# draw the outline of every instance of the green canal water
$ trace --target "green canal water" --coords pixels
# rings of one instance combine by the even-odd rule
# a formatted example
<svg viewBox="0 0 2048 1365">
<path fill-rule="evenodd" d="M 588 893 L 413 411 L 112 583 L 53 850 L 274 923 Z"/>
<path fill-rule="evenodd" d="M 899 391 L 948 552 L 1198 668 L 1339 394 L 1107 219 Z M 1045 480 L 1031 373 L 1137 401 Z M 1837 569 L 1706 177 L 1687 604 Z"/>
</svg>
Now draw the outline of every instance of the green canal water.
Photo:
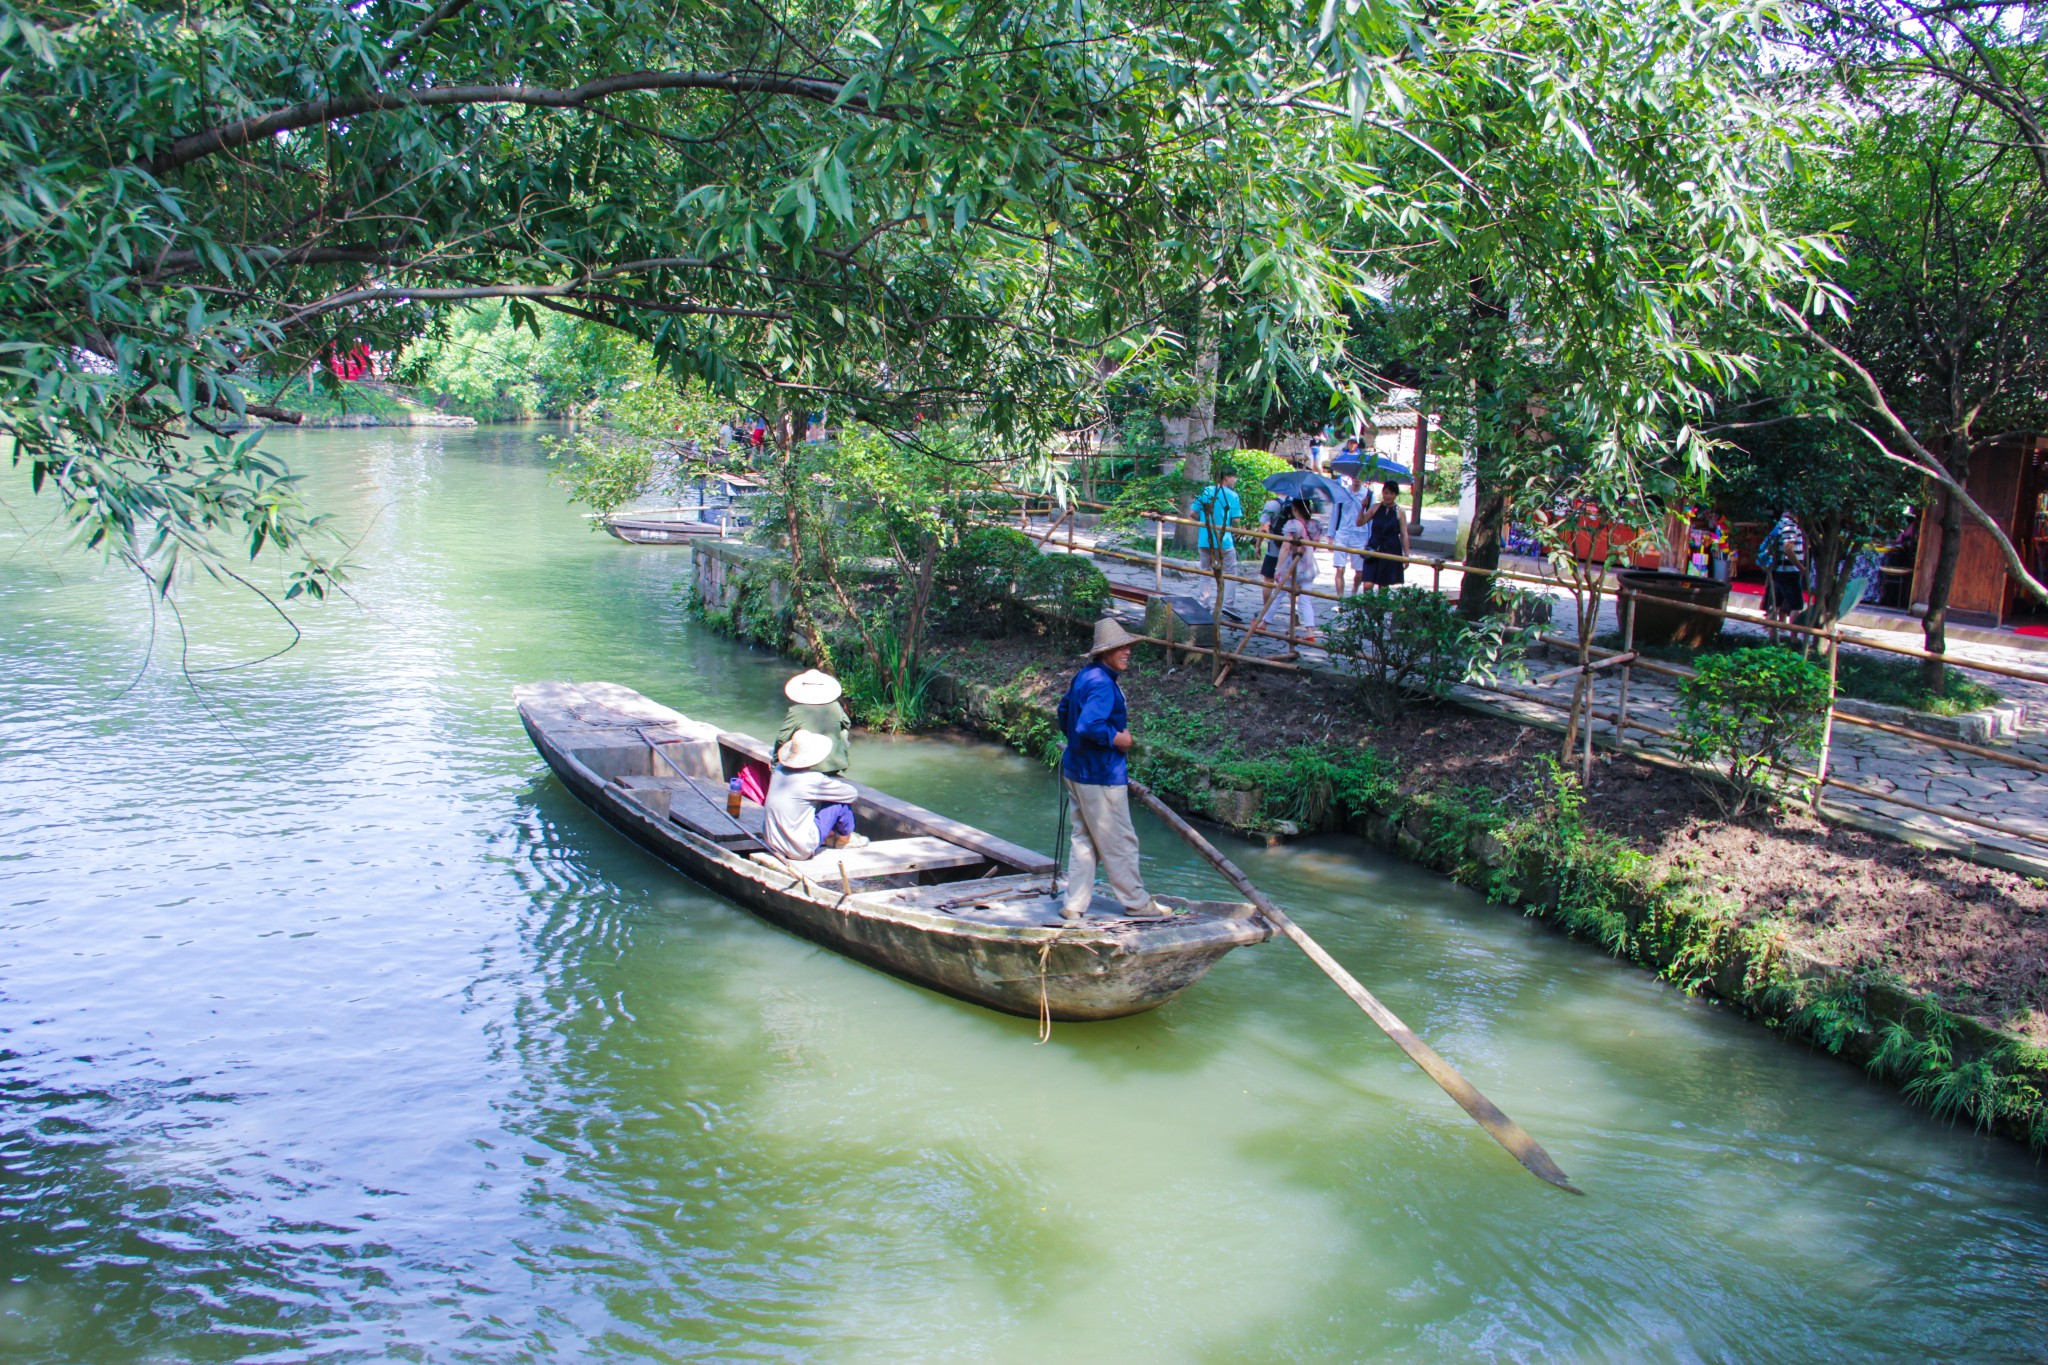
<svg viewBox="0 0 2048 1365">
<path fill-rule="evenodd" d="M 1290 947 L 1236 952 L 1186 997 L 1150 1016 L 1053 1032 L 908 986 L 771 928 L 664 869 L 567 796 L 527 745 L 507 694 L 522 679 L 615 679 L 695 715 L 758 732 L 773 725 L 786 664 L 694 628 L 678 594 L 685 558 L 592 535 L 546 480 L 531 429 L 299 434 L 274 439 L 359 546 L 354 599 L 295 611 L 304 642 L 266 663 L 287 632 L 261 604 L 197 582 L 185 596 L 185 641 L 135 583 L 63 548 L 17 479 L 0 524 L 0 1357 L 12 1361 L 1439 1361 L 2037 1360 L 2048 1354 L 2048 1175 L 2020 1150 L 1933 1122 L 1858 1075 L 1441 881 L 1341 840 L 1238 854 L 1252 875 L 1554 1154 L 1589 1195 L 1572 1200 L 1522 1174 Z M 928 739 L 858 744 L 863 778 L 1031 845 L 1047 847 L 1055 813 L 1048 774 L 996 746 Z M 1154 886 L 1201 880 L 1162 828 L 1141 826 Z"/>
</svg>

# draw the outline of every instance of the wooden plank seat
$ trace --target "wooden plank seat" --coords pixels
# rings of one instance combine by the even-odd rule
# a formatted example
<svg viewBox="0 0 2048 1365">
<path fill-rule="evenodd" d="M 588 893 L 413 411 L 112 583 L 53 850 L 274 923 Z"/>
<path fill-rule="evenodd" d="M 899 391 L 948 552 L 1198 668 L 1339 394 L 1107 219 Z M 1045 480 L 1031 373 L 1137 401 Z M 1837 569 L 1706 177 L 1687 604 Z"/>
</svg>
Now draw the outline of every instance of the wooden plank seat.
<svg viewBox="0 0 2048 1365">
<path fill-rule="evenodd" d="M 726 789 L 705 779 L 681 777 L 640 777 L 618 778 L 618 784 L 645 805 L 695 834 L 738 852 L 747 853 L 764 848 L 765 812 L 754 803 L 744 803 L 736 822 L 726 814 Z"/>
<path fill-rule="evenodd" d="M 927 871 L 977 866 L 988 862 L 986 855 L 929 835 L 904 838 L 878 840 L 861 847 L 824 850 L 809 860 L 791 861 L 785 864 L 808 879 L 830 885 L 839 882 L 842 871 L 848 880 L 908 874 Z M 755 860 L 774 867 L 784 866 L 765 854 L 756 854 Z"/>
</svg>

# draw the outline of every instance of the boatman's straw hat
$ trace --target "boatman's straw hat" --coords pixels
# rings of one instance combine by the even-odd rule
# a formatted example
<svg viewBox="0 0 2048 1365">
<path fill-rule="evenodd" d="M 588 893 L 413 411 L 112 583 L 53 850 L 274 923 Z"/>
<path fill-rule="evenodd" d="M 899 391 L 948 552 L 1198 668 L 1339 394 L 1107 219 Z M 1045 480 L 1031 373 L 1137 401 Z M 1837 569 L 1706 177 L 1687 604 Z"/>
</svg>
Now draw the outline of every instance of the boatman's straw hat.
<svg viewBox="0 0 2048 1365">
<path fill-rule="evenodd" d="M 778 755 L 778 761 L 783 767 L 794 770 L 809 769 L 825 759 L 832 752 L 833 740 L 829 737 L 809 731 L 800 730 L 794 734 L 790 740 L 783 745 Z"/>
<path fill-rule="evenodd" d="M 801 705 L 825 705 L 837 701 L 842 695 L 842 685 L 831 676 L 813 668 L 795 676 L 785 684 L 785 695 L 791 702 Z"/>
<path fill-rule="evenodd" d="M 1102 653 L 1139 642 L 1139 637 L 1131 635 L 1115 617 L 1105 616 L 1095 622 L 1093 644 L 1087 656 L 1091 658 L 1099 657 Z"/>
</svg>

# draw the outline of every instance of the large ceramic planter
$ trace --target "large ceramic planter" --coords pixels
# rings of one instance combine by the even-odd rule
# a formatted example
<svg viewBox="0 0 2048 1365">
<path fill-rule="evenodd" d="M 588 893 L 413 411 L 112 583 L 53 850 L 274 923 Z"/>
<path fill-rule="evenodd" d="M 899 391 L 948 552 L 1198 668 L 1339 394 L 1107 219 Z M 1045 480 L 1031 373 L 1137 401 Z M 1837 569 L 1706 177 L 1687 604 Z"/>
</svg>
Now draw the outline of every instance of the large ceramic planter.
<svg viewBox="0 0 2048 1365">
<path fill-rule="evenodd" d="M 1635 593 L 1634 644 L 1641 646 L 1677 643 L 1694 648 L 1706 648 L 1720 637 L 1723 617 L 1686 610 L 1689 605 L 1724 610 L 1731 590 L 1727 582 L 1660 571 L 1624 570 L 1616 575 L 1620 586 Z M 1626 613 L 1626 603 L 1618 604 L 1619 613 Z"/>
</svg>

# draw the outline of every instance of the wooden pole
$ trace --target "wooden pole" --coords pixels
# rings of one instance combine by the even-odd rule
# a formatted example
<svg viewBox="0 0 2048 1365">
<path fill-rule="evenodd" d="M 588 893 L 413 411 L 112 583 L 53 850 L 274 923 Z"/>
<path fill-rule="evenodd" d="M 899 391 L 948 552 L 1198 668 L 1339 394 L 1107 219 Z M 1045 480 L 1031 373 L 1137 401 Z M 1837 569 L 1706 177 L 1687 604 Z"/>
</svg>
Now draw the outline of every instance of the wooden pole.
<svg viewBox="0 0 2048 1365">
<path fill-rule="evenodd" d="M 1567 1192 L 1582 1195 L 1544 1149 L 1404 1024 L 1258 888 L 1209 841 L 1141 784 L 1132 780 L 1129 790 L 1198 852 L 1260 911 L 1261 915 L 1301 948 L 1393 1042 L 1533 1175 Z"/>
<path fill-rule="evenodd" d="M 1428 413 L 1426 397 L 1418 394 L 1417 411 L 1417 429 L 1413 449 L 1410 533 L 1420 533 L 1423 529 L 1423 489 L 1428 441 Z"/>
<path fill-rule="evenodd" d="M 1299 598 L 1297 583 L 1298 569 L 1290 566 L 1288 588 L 1289 602 L 1288 649 L 1291 654 L 1297 652 L 1299 640 L 1298 612 Z"/>
<path fill-rule="evenodd" d="M 1809 809 L 1817 814 L 1823 790 L 1827 784 L 1835 709 L 1840 651 L 1840 640 L 1837 635 L 1829 649 L 1828 688 L 1828 708 L 1823 723 L 1823 729 L 1816 767 L 1816 777 Z"/>
<path fill-rule="evenodd" d="M 1163 592 L 1163 551 L 1164 521 L 1155 517 L 1155 545 L 1154 549 L 1155 593 Z"/>
<path fill-rule="evenodd" d="M 1222 661 L 1224 620 L 1224 560 L 1220 534 L 1212 529 L 1210 537 L 1214 593 L 1212 615 L 1212 686 L 1220 686 L 1226 667 Z"/>
<path fill-rule="evenodd" d="M 1621 673 L 1614 734 L 1617 747 L 1624 741 L 1627 722 L 1627 709 L 1633 662 L 1632 658 L 1623 664 Z M 1623 629 L 1622 650 L 1625 655 L 1634 655 L 1633 636 L 1635 624 L 1635 595 L 1632 590 L 1623 589 Z"/>
</svg>

